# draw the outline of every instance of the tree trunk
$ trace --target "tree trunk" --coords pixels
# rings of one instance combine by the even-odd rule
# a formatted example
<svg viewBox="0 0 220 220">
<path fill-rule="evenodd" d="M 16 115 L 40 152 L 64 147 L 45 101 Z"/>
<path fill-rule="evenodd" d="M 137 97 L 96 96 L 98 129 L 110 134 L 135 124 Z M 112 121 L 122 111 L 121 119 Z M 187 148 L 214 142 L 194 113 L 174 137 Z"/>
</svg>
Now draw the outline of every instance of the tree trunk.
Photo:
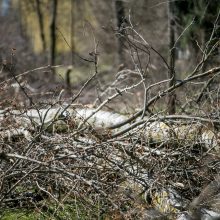
<svg viewBox="0 0 220 220">
<path fill-rule="evenodd" d="M 74 54 L 75 50 L 74 33 L 74 23 L 75 21 L 74 12 L 76 5 L 76 0 L 71 0 L 71 22 L 70 26 L 71 24 L 70 32 L 71 30 L 71 34 L 70 38 L 71 36 L 70 42 L 71 40 L 71 63 L 73 67 L 74 61 Z M 72 69 L 68 68 L 68 70 L 66 72 L 66 85 L 69 90 L 71 87 L 71 81 L 70 76 Z"/>
<path fill-rule="evenodd" d="M 50 27 L 50 65 L 53 66 L 55 65 L 56 51 L 56 28 L 57 12 L 57 6 L 58 0 L 53 0 L 52 3 L 52 15 Z"/>
<path fill-rule="evenodd" d="M 115 0 L 115 5 L 116 15 L 118 31 L 118 50 L 119 60 L 119 64 L 124 64 L 125 66 L 125 61 L 124 46 L 125 26 L 125 12 L 123 2 L 120 0 Z"/>
<path fill-rule="evenodd" d="M 74 53 L 75 49 L 74 34 L 74 29 L 75 29 L 74 25 L 75 21 L 74 12 L 76 5 L 76 0 L 71 0 L 71 51 L 72 49 L 71 54 L 72 54 L 71 56 L 72 66 L 74 63 Z"/>
<path fill-rule="evenodd" d="M 169 84 L 169 88 L 170 87 L 176 84 L 175 64 L 175 52 L 176 54 L 175 47 L 175 26 L 174 13 L 175 11 L 174 6 L 175 8 L 174 2 L 170 1 L 168 3 L 168 21 L 169 39 L 169 52 L 170 50 L 169 59 L 169 67 L 168 76 L 170 80 Z M 175 114 L 176 110 L 176 95 L 174 91 L 168 95 L 168 113 L 171 114 Z"/>
<path fill-rule="evenodd" d="M 43 51 L 47 50 L 46 49 L 46 43 L 44 31 L 44 21 L 43 14 L 41 10 L 41 4 L 40 0 L 36 0 L 37 12 L 39 26 L 40 30 L 40 34 L 43 48 Z"/>
</svg>

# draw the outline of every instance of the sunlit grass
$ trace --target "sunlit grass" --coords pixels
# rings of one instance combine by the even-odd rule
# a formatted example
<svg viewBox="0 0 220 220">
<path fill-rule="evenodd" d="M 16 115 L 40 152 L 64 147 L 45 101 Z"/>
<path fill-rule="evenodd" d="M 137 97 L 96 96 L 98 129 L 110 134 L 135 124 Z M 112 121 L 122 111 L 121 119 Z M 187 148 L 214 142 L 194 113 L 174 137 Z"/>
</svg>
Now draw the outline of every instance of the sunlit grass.
<svg viewBox="0 0 220 220">
<path fill-rule="evenodd" d="M 82 219 L 82 220 L 91 218 L 88 216 L 92 216 L 92 213 L 91 213 L 83 207 L 79 205 L 78 204 L 77 208 L 74 202 L 71 204 L 65 205 L 57 210 L 55 205 L 48 204 L 44 206 L 44 208 L 21 209 L 10 209 L 6 210 L 1 213 L 0 214 L 0 219 L 3 220 L 18 220 L 16 219 L 23 220 L 41 220 L 48 219 L 52 220 L 61 219 Z"/>
</svg>

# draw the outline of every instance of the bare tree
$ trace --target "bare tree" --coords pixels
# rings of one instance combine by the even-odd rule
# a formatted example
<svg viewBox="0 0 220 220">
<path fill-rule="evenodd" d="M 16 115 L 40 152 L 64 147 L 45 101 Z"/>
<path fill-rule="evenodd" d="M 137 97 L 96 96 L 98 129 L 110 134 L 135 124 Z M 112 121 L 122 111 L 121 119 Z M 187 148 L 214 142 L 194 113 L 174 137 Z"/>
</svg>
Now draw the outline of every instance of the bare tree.
<svg viewBox="0 0 220 220">
<path fill-rule="evenodd" d="M 122 1 L 120 0 L 115 0 L 115 5 L 116 15 L 118 31 L 118 47 L 119 63 L 121 64 L 125 64 L 124 46 L 125 27 L 126 20 L 125 19 L 125 14 L 124 5 Z"/>
<path fill-rule="evenodd" d="M 56 51 L 56 26 L 57 14 L 57 10 L 58 0 L 53 0 L 52 3 L 52 15 L 50 27 L 50 64 L 52 67 L 55 63 Z"/>
<path fill-rule="evenodd" d="M 71 43 L 72 57 L 71 62 L 72 60 L 72 66 L 74 62 L 74 53 L 75 49 L 74 34 L 74 29 L 75 29 L 74 25 L 75 21 L 74 12 L 76 6 L 76 2 L 75 0 L 71 0 Z"/>
<path fill-rule="evenodd" d="M 40 34 L 43 48 L 43 51 L 47 50 L 46 49 L 46 43 L 44 31 L 44 19 L 43 14 L 41 8 L 41 1 L 39 0 L 34 0 L 36 1 L 37 13 L 38 21 L 40 30 Z"/>
<path fill-rule="evenodd" d="M 76 4 L 76 1 L 75 0 L 71 0 L 71 16 L 70 29 L 71 33 L 70 31 L 71 37 L 70 35 L 71 39 L 71 57 L 72 67 L 74 63 L 74 54 L 75 50 L 74 33 L 74 28 L 75 30 L 74 23 L 75 21 L 74 12 Z M 70 87 L 70 83 L 71 85 L 70 78 L 70 74 L 72 70 L 72 68 L 68 68 L 66 72 L 66 84 L 69 89 Z"/>
<path fill-rule="evenodd" d="M 169 59 L 169 66 L 168 77 L 170 78 L 169 87 L 174 86 L 176 82 L 175 65 L 175 25 L 174 14 L 175 10 L 174 8 L 175 6 L 173 2 L 169 1 L 168 4 L 168 21 L 169 39 L 169 52 L 170 50 Z M 174 114 L 176 110 L 175 107 L 175 103 L 176 95 L 174 91 L 173 91 L 169 94 L 168 99 L 168 110 L 169 114 Z"/>
</svg>

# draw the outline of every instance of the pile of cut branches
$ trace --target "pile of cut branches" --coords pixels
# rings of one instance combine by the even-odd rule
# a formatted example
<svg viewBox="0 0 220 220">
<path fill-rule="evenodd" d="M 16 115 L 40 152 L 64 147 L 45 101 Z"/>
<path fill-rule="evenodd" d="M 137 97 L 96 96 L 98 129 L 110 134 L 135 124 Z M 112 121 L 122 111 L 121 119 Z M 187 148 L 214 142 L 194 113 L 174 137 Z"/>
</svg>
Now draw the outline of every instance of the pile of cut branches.
<svg viewBox="0 0 220 220">
<path fill-rule="evenodd" d="M 152 216 L 157 215 L 169 218 L 180 215 L 183 211 L 187 211 L 190 203 L 201 191 L 201 187 L 211 182 L 219 171 L 219 164 L 217 131 L 206 126 L 206 118 L 191 118 L 187 116 L 156 116 L 148 117 L 125 124 L 123 123 L 130 120 L 128 116 L 118 114 L 98 109 L 84 108 L 64 104 L 42 109 L 38 108 L 26 110 L 3 110 L 0 115 L 1 122 L 0 179 L 1 210 L 11 207 L 35 208 L 42 209 L 46 200 L 55 205 L 54 215 L 60 209 L 65 209 L 65 204 L 71 203 L 75 206 L 83 206 L 83 210 L 89 210 L 87 214 L 95 217 L 116 215 L 122 218 L 144 218 L 148 215 Z M 209 119 L 210 123 L 218 123 L 217 119 Z M 124 124 L 121 128 L 118 124 Z"/>
</svg>

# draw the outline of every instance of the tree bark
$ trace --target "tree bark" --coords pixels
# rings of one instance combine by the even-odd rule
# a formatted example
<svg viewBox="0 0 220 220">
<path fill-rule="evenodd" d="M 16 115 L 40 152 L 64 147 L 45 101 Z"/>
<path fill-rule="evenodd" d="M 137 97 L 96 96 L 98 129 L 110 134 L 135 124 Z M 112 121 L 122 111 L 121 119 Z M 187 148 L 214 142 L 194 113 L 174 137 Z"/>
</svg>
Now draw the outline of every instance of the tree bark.
<svg viewBox="0 0 220 220">
<path fill-rule="evenodd" d="M 119 60 L 119 64 L 125 64 L 124 44 L 125 29 L 124 28 L 125 24 L 124 26 L 125 22 L 125 14 L 124 5 L 122 1 L 120 0 L 115 0 L 115 5 L 116 15 L 118 31 L 118 50 Z"/>
<path fill-rule="evenodd" d="M 52 15 L 50 27 L 50 65 L 53 66 L 55 65 L 56 51 L 56 28 L 57 12 L 57 8 L 58 0 L 53 0 L 52 3 Z"/>
<path fill-rule="evenodd" d="M 74 62 L 74 53 L 75 49 L 74 34 L 75 29 L 74 31 L 75 28 L 74 25 L 75 21 L 74 12 L 76 5 L 76 0 L 71 0 L 71 48 L 72 52 L 71 50 L 72 57 L 71 55 L 72 66 Z"/>
<path fill-rule="evenodd" d="M 36 1 L 37 11 L 38 21 L 40 30 L 40 34 L 42 43 L 43 51 L 47 50 L 46 49 L 46 43 L 44 31 L 44 19 L 43 14 L 41 10 L 41 4 L 40 0 L 34 0 Z"/>
<path fill-rule="evenodd" d="M 71 22 L 70 26 L 71 25 L 70 29 L 71 33 L 70 39 L 71 45 L 71 63 L 73 67 L 74 61 L 74 56 L 75 48 L 74 33 L 75 29 L 74 25 L 75 21 L 74 12 L 76 5 L 76 0 L 71 0 Z M 66 72 L 66 84 L 67 88 L 69 88 L 70 90 L 71 85 L 71 81 L 70 76 L 72 69 L 68 68 Z"/>
<path fill-rule="evenodd" d="M 168 76 L 170 80 L 169 85 L 169 87 L 172 87 L 176 83 L 175 64 L 176 49 L 175 48 L 175 22 L 174 18 L 175 8 L 174 2 L 170 1 L 168 3 L 168 21 L 169 39 L 169 52 L 170 50 L 169 59 L 169 67 Z M 175 91 L 172 91 L 168 96 L 168 113 L 171 114 L 175 114 L 176 110 L 176 96 Z"/>
</svg>

